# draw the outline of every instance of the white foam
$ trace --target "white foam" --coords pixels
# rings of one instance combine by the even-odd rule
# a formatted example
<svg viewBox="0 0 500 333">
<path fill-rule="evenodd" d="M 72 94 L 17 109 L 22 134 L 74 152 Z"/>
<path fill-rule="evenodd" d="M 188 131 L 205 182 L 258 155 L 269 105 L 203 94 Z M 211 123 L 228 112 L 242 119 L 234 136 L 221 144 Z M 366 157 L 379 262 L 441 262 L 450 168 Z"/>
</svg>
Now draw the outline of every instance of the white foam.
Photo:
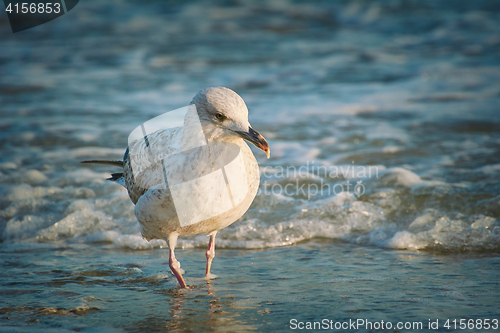
<svg viewBox="0 0 500 333">
<path fill-rule="evenodd" d="M 45 182 L 47 179 L 47 177 L 41 172 L 37 170 L 30 170 L 23 176 L 25 177 L 27 182 L 31 184 L 35 184 Z"/>
<path fill-rule="evenodd" d="M 239 221 L 220 231 L 217 236 L 217 247 L 254 249 L 292 245 L 315 238 L 326 238 L 391 249 L 455 251 L 486 251 L 499 248 L 500 240 L 500 225 L 495 218 L 485 215 L 466 216 L 443 213 L 437 208 L 429 208 L 421 213 L 407 205 L 420 195 L 438 191 L 452 192 L 455 186 L 440 182 L 424 181 L 414 172 L 401 168 L 381 169 L 380 173 L 362 181 L 368 188 L 367 195 L 359 197 L 348 192 L 322 197 L 312 201 L 294 198 L 283 193 L 267 193 L 260 191 L 249 212 Z M 133 207 L 124 188 L 102 180 L 108 175 L 81 168 L 51 179 L 51 183 L 58 186 L 37 186 L 26 184 L 1 184 L 4 195 L 1 199 L 5 208 L 0 211 L 0 225 L 4 225 L 1 235 L 3 241 L 13 242 L 28 241 L 49 242 L 62 240 L 86 244 L 107 243 L 107 246 L 137 250 L 144 250 L 168 247 L 164 240 L 147 241 L 142 238 L 139 225 L 133 213 Z M 207 247 L 208 241 L 206 235 L 180 236 L 178 243 L 180 248 Z M 276 182 L 291 182 L 303 178 L 308 181 L 316 181 L 317 175 L 291 173 L 280 178 L 271 172 L 266 180 Z M 494 211 L 499 199 L 491 198 L 477 204 L 489 211 Z M 415 216 L 409 221 L 395 217 L 402 208 Z M 48 180 L 41 179 L 36 171 L 33 175 L 45 184 Z"/>
<path fill-rule="evenodd" d="M 22 169 L 16 171 L 18 172 L 13 173 L 5 178 L 5 181 L 11 183 L 22 183 L 32 185 L 36 185 L 45 182 L 47 178 L 44 173 L 37 170 L 31 170 Z"/>
<path fill-rule="evenodd" d="M 51 241 L 83 236 L 91 234 L 99 231 L 103 231 L 113 229 L 116 227 L 116 223 L 107 215 L 102 212 L 93 210 L 85 207 L 84 209 L 76 211 L 68 215 L 63 219 L 57 222 L 51 226 L 40 231 L 36 238 L 39 241 Z"/>
<path fill-rule="evenodd" d="M 30 185 L 26 184 L 21 184 L 23 185 L 18 185 L 8 186 L 4 188 L 4 200 L 11 202 L 31 198 L 40 198 L 48 195 L 52 195 L 57 193 L 61 193 L 63 190 L 58 187 L 44 187 L 38 186 L 34 187 Z"/>
<path fill-rule="evenodd" d="M 475 170 L 482 172 L 486 174 L 491 174 L 495 173 L 500 172 L 500 164 L 495 164 L 491 165 L 486 165 L 478 168 Z"/>
<path fill-rule="evenodd" d="M 51 160 L 68 160 L 68 158 L 77 159 L 83 158 L 85 157 L 94 159 L 97 158 L 104 158 L 108 159 L 113 158 L 113 156 L 117 157 L 118 159 L 122 157 L 124 152 L 123 149 L 115 149 L 99 147 L 79 147 L 81 148 L 67 149 L 57 149 L 59 150 L 45 152 L 41 154 L 41 158 Z"/>
<path fill-rule="evenodd" d="M 374 245 L 380 245 L 383 247 L 394 249 L 409 249 L 414 250 L 423 249 L 430 245 L 425 239 L 424 237 L 417 237 L 419 236 L 407 231 L 398 231 L 393 237 L 389 239 L 382 242 L 382 244 L 376 243 Z"/>
<path fill-rule="evenodd" d="M 69 215 L 77 211 L 84 210 L 91 210 L 92 208 L 92 206 L 90 202 L 83 200 L 77 200 L 72 202 L 71 202 L 69 206 L 66 209 L 64 213 L 66 214 L 64 215 Z"/>
<path fill-rule="evenodd" d="M 304 144 L 297 142 L 274 141 L 273 144 L 273 158 L 279 159 L 283 163 L 294 162 L 299 163 L 314 160 L 319 155 L 320 151 L 318 148 L 305 146 Z"/>
<path fill-rule="evenodd" d="M 15 163 L 11 162 L 2 162 L 4 163 L 0 163 L 0 169 L 6 170 L 9 169 L 16 169 L 17 167 L 17 165 Z"/>
<path fill-rule="evenodd" d="M 385 171 L 380 177 L 377 181 L 378 186 L 392 187 L 401 186 L 408 187 L 423 183 L 420 177 L 414 173 L 408 170 L 401 168 L 392 168 Z"/>
<path fill-rule="evenodd" d="M 39 230 L 44 228 L 51 224 L 46 218 L 34 215 L 25 215 L 21 217 L 16 217 L 9 220 L 6 225 L 0 238 L 5 241 L 10 241 L 33 237 Z"/>
<path fill-rule="evenodd" d="M 439 215 L 438 211 L 434 209 L 429 209 L 422 215 L 416 218 L 409 226 L 409 231 L 416 233 L 429 230 L 433 227 Z"/>
<path fill-rule="evenodd" d="M 165 240 L 156 239 L 149 241 L 145 240 L 141 235 L 121 235 L 113 240 L 113 244 L 119 247 L 124 247 L 136 250 L 146 250 L 156 248 L 169 248 Z"/>
</svg>

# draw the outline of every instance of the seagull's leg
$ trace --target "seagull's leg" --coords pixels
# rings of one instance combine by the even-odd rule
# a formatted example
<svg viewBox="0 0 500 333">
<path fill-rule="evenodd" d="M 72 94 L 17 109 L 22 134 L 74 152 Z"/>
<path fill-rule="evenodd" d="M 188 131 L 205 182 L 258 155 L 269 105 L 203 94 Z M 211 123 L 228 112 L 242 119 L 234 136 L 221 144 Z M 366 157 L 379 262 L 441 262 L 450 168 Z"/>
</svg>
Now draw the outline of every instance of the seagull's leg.
<svg viewBox="0 0 500 333">
<path fill-rule="evenodd" d="M 210 279 L 215 277 L 216 276 L 210 274 L 210 270 L 212 261 L 215 256 L 215 237 L 217 232 L 212 232 L 214 233 L 210 234 L 210 238 L 208 246 L 206 253 L 207 262 L 205 279 Z"/>
<path fill-rule="evenodd" d="M 169 266 L 171 270 L 177 279 L 179 283 L 182 288 L 188 288 L 182 276 L 180 269 L 180 264 L 176 259 L 174 254 L 174 250 L 176 245 L 178 236 L 180 234 L 176 233 L 171 233 L 168 237 L 168 244 L 170 252 L 169 259 Z"/>
</svg>

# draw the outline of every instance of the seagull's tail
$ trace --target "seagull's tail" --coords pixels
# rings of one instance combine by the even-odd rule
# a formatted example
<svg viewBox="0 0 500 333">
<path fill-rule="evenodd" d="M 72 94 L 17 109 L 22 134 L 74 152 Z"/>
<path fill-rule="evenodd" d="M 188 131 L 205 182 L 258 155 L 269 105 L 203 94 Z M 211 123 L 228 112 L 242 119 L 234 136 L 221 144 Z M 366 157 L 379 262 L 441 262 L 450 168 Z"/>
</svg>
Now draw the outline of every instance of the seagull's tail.
<svg viewBox="0 0 500 333">
<path fill-rule="evenodd" d="M 123 177 L 123 173 L 112 173 L 111 176 L 111 178 L 107 178 L 107 180 L 109 180 L 119 184 L 127 188 L 124 176 Z"/>
<path fill-rule="evenodd" d="M 86 161 L 82 161 L 79 163 L 90 164 L 100 164 L 111 165 L 116 166 L 123 167 L 123 161 L 116 160 L 110 161 L 112 160 L 90 160 Z"/>
<path fill-rule="evenodd" d="M 102 164 L 123 167 L 123 161 L 116 160 L 112 161 L 108 160 L 91 160 L 87 161 L 82 161 L 79 163 L 90 164 Z M 125 180 L 123 173 L 113 173 L 112 172 L 111 177 L 106 179 L 117 183 L 125 187 L 126 187 Z"/>
</svg>

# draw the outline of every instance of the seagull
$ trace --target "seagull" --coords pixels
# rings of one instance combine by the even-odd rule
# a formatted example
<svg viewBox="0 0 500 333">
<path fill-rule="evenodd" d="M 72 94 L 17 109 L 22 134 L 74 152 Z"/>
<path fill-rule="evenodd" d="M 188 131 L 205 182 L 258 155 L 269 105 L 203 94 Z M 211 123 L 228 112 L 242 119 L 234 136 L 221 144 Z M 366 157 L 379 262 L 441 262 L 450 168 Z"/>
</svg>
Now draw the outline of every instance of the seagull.
<svg viewBox="0 0 500 333">
<path fill-rule="evenodd" d="M 108 180 L 121 184 L 127 189 L 130 199 L 135 205 L 134 212 L 141 225 L 142 236 L 149 241 L 153 239 L 165 239 L 169 248 L 169 267 L 182 288 L 188 288 L 178 261 L 174 253 L 178 236 L 205 233 L 210 237 L 206 254 L 207 261 L 205 279 L 209 280 L 218 277 L 210 273 L 212 261 L 215 256 L 215 237 L 218 231 L 232 224 L 246 212 L 257 194 L 260 178 L 257 161 L 246 141 L 251 143 L 266 153 L 268 159 L 271 152 L 266 139 L 252 128 L 248 120 L 248 109 L 242 98 L 233 90 L 223 87 L 211 87 L 198 92 L 186 109 L 181 126 L 167 128 L 157 125 L 162 123 L 155 118 L 138 127 L 129 137 L 129 144 L 122 161 L 94 160 L 81 162 L 104 164 L 121 167 L 124 171 L 113 174 Z"/>
</svg>

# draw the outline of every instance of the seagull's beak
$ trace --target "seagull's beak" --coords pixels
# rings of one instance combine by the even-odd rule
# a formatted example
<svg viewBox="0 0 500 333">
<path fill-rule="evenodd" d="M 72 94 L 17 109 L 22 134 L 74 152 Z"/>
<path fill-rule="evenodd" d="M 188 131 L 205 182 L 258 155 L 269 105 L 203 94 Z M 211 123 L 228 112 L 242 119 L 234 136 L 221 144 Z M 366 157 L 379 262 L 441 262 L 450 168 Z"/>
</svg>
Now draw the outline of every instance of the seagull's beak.
<svg viewBox="0 0 500 333">
<path fill-rule="evenodd" d="M 249 128 L 248 132 L 238 131 L 236 131 L 237 134 L 245 140 L 251 143 L 257 147 L 265 152 L 268 158 L 270 157 L 270 151 L 269 146 L 267 142 L 263 136 L 254 130 L 250 127 Z"/>
</svg>

